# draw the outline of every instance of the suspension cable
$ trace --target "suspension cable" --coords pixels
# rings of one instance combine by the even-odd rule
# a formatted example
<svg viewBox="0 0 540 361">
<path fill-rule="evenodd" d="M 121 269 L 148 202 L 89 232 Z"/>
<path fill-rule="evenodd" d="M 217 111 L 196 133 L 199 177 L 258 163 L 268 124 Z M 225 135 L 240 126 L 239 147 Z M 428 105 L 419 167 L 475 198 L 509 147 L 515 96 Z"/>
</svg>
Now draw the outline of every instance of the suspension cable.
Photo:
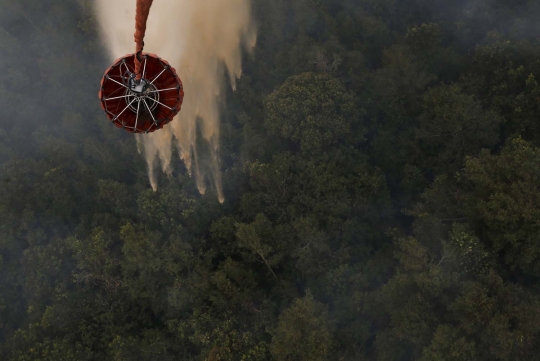
<svg viewBox="0 0 540 361">
<path fill-rule="evenodd" d="M 142 51 L 144 47 L 144 39 L 149 12 L 153 2 L 153 0 L 137 0 L 136 15 L 136 30 L 134 36 L 135 41 L 136 45 L 135 64 L 135 68 L 136 80 L 140 80 L 142 76 L 141 71 L 142 55 Z"/>
</svg>

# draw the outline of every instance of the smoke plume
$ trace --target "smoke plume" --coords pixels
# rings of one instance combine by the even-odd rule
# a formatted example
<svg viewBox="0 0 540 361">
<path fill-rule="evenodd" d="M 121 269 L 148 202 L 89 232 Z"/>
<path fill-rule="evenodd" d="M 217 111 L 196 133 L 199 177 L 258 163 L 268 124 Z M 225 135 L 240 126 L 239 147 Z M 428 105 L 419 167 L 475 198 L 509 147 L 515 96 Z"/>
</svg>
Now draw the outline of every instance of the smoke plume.
<svg viewBox="0 0 540 361">
<path fill-rule="evenodd" d="M 194 175 L 199 191 L 204 194 L 206 187 L 206 179 L 213 180 L 220 203 L 224 201 L 219 166 L 219 125 L 220 121 L 219 106 L 225 85 L 223 79 L 228 75 L 230 84 L 234 90 L 236 80 L 241 76 L 241 47 L 251 50 L 255 46 L 256 34 L 251 18 L 250 0 L 156 0 L 151 8 L 146 31 L 144 51 L 156 54 L 168 61 L 177 71 L 183 82 L 185 94 L 182 110 L 173 121 L 162 129 L 153 133 L 136 136 L 139 151 L 145 154 L 148 165 L 150 183 L 153 189 L 157 189 L 156 169 L 160 163 L 163 172 L 170 175 L 172 171 L 172 147 L 175 142 L 181 157 L 190 173 Z M 95 0 L 100 27 L 112 60 L 136 50 L 133 36 L 135 29 L 135 0 Z M 197 124 L 204 139 L 208 142 L 210 149 L 209 164 L 200 164 L 196 144 Z"/>
</svg>

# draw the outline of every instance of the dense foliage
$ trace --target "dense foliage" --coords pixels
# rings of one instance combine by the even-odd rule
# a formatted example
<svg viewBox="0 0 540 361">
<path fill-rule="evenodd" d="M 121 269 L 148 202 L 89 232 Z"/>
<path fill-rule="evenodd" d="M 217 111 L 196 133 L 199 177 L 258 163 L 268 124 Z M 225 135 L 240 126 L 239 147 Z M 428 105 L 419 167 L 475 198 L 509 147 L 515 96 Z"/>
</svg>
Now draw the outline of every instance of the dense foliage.
<svg viewBox="0 0 540 361">
<path fill-rule="evenodd" d="M 235 92 L 230 92 L 223 116 L 221 156 L 226 202 L 221 206 L 211 189 L 202 197 L 179 159 L 173 177 L 162 177 L 157 193 L 151 190 L 134 138 L 107 123 L 97 101 L 99 79 L 107 65 L 89 0 L 0 0 L 0 355 L 0 359 L 17 361 L 146 360 L 232 360 L 255 361 L 393 360 L 450 361 L 535 360 L 540 353 L 540 125 L 540 49 L 537 2 L 508 0 L 461 1 L 393 0 L 253 0 L 259 39 L 254 53 L 245 55 L 244 74 Z"/>
</svg>

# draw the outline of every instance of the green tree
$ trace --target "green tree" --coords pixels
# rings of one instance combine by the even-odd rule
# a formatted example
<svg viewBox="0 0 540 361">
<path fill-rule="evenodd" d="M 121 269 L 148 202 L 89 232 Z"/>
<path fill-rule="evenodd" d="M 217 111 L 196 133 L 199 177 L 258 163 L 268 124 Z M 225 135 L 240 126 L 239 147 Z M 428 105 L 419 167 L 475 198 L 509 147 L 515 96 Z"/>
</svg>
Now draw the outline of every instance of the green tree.
<svg viewBox="0 0 540 361">
<path fill-rule="evenodd" d="M 303 360 L 323 361 L 328 359 L 332 341 L 332 326 L 331 322 L 328 318 L 328 312 L 325 306 L 314 299 L 312 294 L 309 291 L 303 298 L 295 300 L 292 305 L 281 313 L 279 320 L 279 324 L 272 339 L 271 350 L 273 356 L 278 360 L 290 361 Z"/>
<path fill-rule="evenodd" d="M 439 174 L 446 172 L 452 174 L 459 170 L 462 166 L 466 156 L 476 155 L 483 148 L 490 148 L 497 144 L 499 129 L 502 119 L 496 112 L 483 110 L 481 104 L 468 95 L 462 93 L 457 85 L 434 87 L 427 92 L 424 98 L 424 110 L 419 118 L 419 123 L 415 130 L 415 138 L 419 148 L 419 165 L 421 169 L 432 169 Z"/>
<path fill-rule="evenodd" d="M 288 79 L 279 89 L 268 97 L 266 101 L 265 125 L 272 135 L 277 135 L 298 145 L 303 153 L 323 151 L 342 142 L 349 144 L 356 144 L 362 140 L 361 116 L 361 112 L 356 106 L 354 96 L 343 87 L 338 80 L 324 74 L 305 73 Z"/>
</svg>

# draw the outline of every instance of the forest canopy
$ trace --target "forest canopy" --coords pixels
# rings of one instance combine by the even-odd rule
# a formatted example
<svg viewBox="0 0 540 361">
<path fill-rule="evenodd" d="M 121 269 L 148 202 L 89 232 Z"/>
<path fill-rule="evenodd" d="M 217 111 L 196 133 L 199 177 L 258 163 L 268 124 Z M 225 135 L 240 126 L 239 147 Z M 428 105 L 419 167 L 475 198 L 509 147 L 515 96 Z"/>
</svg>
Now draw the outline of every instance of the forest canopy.
<svg viewBox="0 0 540 361">
<path fill-rule="evenodd" d="M 227 91 L 221 122 L 220 157 L 225 202 L 221 205 L 212 186 L 201 196 L 193 179 L 177 156 L 171 176 L 161 175 L 157 192 L 149 186 L 145 158 L 137 152 L 136 139 L 111 125 L 104 117 L 97 98 L 100 77 L 108 62 L 90 0 L 0 0 L 0 359 L 17 361 L 152 360 L 264 361 L 389 360 L 452 361 L 535 360 L 540 353 L 540 43 L 540 7 L 536 1 L 473 0 L 253 0 L 253 15 L 259 30 L 255 51 L 244 54 L 243 73 L 235 91 Z"/>
</svg>

